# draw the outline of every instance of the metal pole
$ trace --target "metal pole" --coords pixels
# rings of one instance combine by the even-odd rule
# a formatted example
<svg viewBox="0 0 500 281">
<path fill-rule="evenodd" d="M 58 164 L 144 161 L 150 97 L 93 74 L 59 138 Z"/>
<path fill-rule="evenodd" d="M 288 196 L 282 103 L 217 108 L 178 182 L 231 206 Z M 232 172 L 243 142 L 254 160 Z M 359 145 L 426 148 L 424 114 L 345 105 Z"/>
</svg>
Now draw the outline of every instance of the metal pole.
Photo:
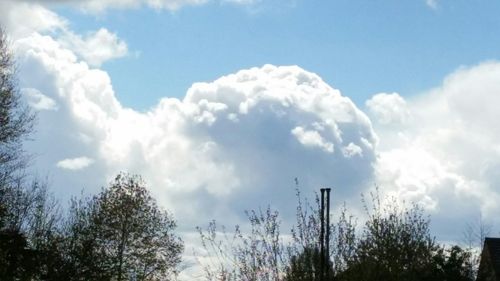
<svg viewBox="0 0 500 281">
<path fill-rule="evenodd" d="M 321 193 L 321 200 L 320 221 L 321 228 L 320 233 L 320 271 L 319 273 L 321 277 L 321 280 L 323 280 L 324 276 L 324 229 L 324 200 L 325 190 L 326 189 L 322 188 L 320 189 Z"/>
<path fill-rule="evenodd" d="M 329 247 L 330 237 L 330 193 L 331 189 L 327 187 L 326 192 L 326 237 L 325 242 L 326 246 L 325 261 L 326 276 L 328 279 L 329 271 L 330 249 Z"/>
</svg>

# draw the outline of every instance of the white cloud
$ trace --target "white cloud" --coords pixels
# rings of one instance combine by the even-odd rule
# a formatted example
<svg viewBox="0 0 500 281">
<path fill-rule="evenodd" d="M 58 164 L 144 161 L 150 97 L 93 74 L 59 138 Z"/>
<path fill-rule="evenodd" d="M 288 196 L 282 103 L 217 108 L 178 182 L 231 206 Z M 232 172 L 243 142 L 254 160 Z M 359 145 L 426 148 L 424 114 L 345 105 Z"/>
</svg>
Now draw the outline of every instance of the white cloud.
<svg viewBox="0 0 500 281">
<path fill-rule="evenodd" d="M 0 1 L 0 24 L 7 30 L 14 40 L 29 35 L 34 32 L 48 32 L 53 31 L 67 27 L 68 23 L 67 21 L 55 13 L 37 4 L 25 3 L 17 1 L 3 0 L 5 1 Z"/>
<path fill-rule="evenodd" d="M 362 153 L 363 151 L 361 147 L 351 142 L 346 146 L 342 148 L 342 152 L 346 158 L 347 157 L 362 156 Z"/>
<path fill-rule="evenodd" d="M 94 161 L 93 159 L 86 157 L 80 157 L 76 158 L 70 158 L 59 161 L 56 165 L 60 168 L 70 170 L 80 170 L 86 168 L 91 165 Z"/>
<path fill-rule="evenodd" d="M 21 84 L 31 105 L 41 110 L 35 141 L 28 146 L 32 152 L 41 152 L 37 160 L 38 169 L 56 166 L 66 169 L 80 169 L 78 173 L 55 172 L 53 180 L 55 191 L 61 195 L 76 194 L 84 187 L 95 191 L 120 170 L 143 174 L 160 203 L 173 210 L 183 230 L 214 218 L 223 218 L 226 223 L 237 222 L 242 210 L 269 203 L 293 216 L 293 178 L 298 177 L 303 188 L 308 192 L 320 186 L 332 186 L 339 201 L 355 198 L 372 182 L 379 183 L 382 192 L 421 203 L 433 213 L 433 220 L 451 229 L 441 231 L 438 235 L 460 232 L 465 217 L 481 210 L 487 219 L 494 219 L 499 210 L 500 160 L 500 129 L 494 122 L 500 118 L 497 106 L 500 102 L 500 62 L 490 62 L 458 70 L 446 78 L 441 86 L 406 100 L 397 94 L 378 94 L 365 103 L 372 120 L 354 105 L 350 99 L 328 85 L 318 76 L 295 66 L 279 67 L 270 65 L 243 70 L 207 83 L 194 83 L 183 99 L 164 98 L 150 111 L 142 113 L 122 106 L 115 96 L 109 75 L 102 70 L 90 68 L 86 61 L 97 66 L 110 57 L 109 52 L 96 54 L 86 44 L 110 44 L 110 51 L 126 43 L 105 29 L 86 36 L 71 33 L 65 20 L 38 5 L 26 6 L 21 5 L 1 11 L 10 24 L 18 57 Z M 30 19 L 17 26 L 13 25 L 21 16 Z M 79 158 L 66 159 L 68 155 L 87 155 Z"/>
<path fill-rule="evenodd" d="M 104 62 L 108 60 L 122 57 L 128 55 L 128 49 L 127 45 L 123 40 L 119 39 L 117 35 L 108 31 L 106 28 L 100 28 L 99 30 L 92 33 L 90 33 L 83 37 L 67 30 L 59 41 L 60 41 L 63 46 L 71 50 L 81 57 L 86 62 L 93 66 L 99 66 Z"/>
<path fill-rule="evenodd" d="M 14 42 L 18 39 L 26 38 L 33 34 L 39 34 L 50 35 L 52 39 L 92 66 L 99 66 L 106 61 L 122 57 L 128 55 L 128 49 L 127 44 L 116 35 L 105 28 L 101 28 L 94 32 L 89 32 L 83 36 L 72 31 L 69 27 L 68 21 L 38 3 L 27 3 L 23 2 L 7 0 L 0 2 L 0 25 L 4 26 Z"/>
<path fill-rule="evenodd" d="M 57 104 L 54 100 L 42 94 L 39 90 L 32 88 L 23 88 L 25 89 L 21 89 L 22 94 L 24 95 L 27 100 L 28 104 L 32 107 L 37 110 L 56 110 L 58 109 Z"/>
<path fill-rule="evenodd" d="M 297 139 L 300 143 L 307 147 L 316 147 L 320 148 L 326 152 L 330 153 L 334 153 L 334 144 L 330 142 L 325 141 L 321 135 L 317 131 L 311 130 L 306 130 L 299 126 L 294 128 L 291 132 Z"/>
<path fill-rule="evenodd" d="M 48 162 L 65 158 L 68 153 L 85 155 L 96 162 L 85 170 L 92 173 L 69 179 L 80 187 L 100 187 L 119 170 L 126 170 L 144 175 L 161 202 L 175 211 L 179 218 L 187 223 L 199 223 L 207 220 L 193 214 L 203 210 L 208 218 L 227 213 L 238 214 L 241 209 L 255 207 L 256 198 L 266 198 L 282 209 L 293 199 L 293 179 L 297 176 L 308 189 L 333 184 L 346 187 L 340 192 L 347 196 L 358 196 L 354 186 L 368 180 L 372 174 L 377 140 L 368 118 L 348 99 L 322 81 L 318 76 L 295 66 L 286 67 L 266 66 L 245 70 L 222 77 L 210 83 L 194 83 L 183 100 L 166 98 L 150 111 L 143 113 L 121 106 L 114 94 L 109 77 L 104 71 L 91 69 L 70 51 L 50 37 L 34 34 L 15 43 L 20 59 L 21 86 L 37 89 L 58 103 L 59 111 L 46 111 L 40 118 L 38 139 L 31 149 L 45 152 L 38 158 L 42 167 Z M 303 145 L 291 132 L 298 127 L 305 128 L 301 137 L 304 144 L 314 140 L 315 132 L 320 136 L 320 149 L 312 149 Z M 332 149 L 335 147 L 354 147 L 350 143 L 357 144 L 363 152 L 363 159 Z M 60 179 L 54 179 L 55 185 L 69 186 Z M 312 165 L 303 159 L 317 159 Z M 351 178 L 354 169 L 359 174 Z"/>
<path fill-rule="evenodd" d="M 23 2 L 28 2 L 46 5 L 69 5 L 77 7 L 87 12 L 96 13 L 102 13 L 109 9 L 127 9 L 145 7 L 162 10 L 168 10 L 173 11 L 185 6 L 193 6 L 205 4 L 211 0 L 61 0 L 57 1 L 51 0 L 26 0 Z"/>
<path fill-rule="evenodd" d="M 108 9 L 119 9 L 136 8 L 142 6 L 144 6 L 156 9 L 172 10 L 176 10 L 184 6 L 189 6 L 205 4 L 209 0 L 91 0 L 87 1 L 76 1 L 80 7 L 87 11 L 92 12 L 102 12 Z"/>
<path fill-rule="evenodd" d="M 368 109 L 376 121 L 385 124 L 404 124 L 410 118 L 410 114 L 407 107 L 406 102 L 399 94 L 395 93 L 390 94 L 384 93 L 374 95 L 370 100 L 366 101 L 366 105 Z"/>
<path fill-rule="evenodd" d="M 406 105 L 412 117 L 404 126 L 392 127 L 388 124 L 378 123 L 375 127 L 381 140 L 379 148 L 380 159 L 376 166 L 376 181 L 389 193 L 403 199 L 420 202 L 433 212 L 433 219 L 444 227 L 456 223 L 458 228 L 462 227 L 467 218 L 476 217 L 480 211 L 487 219 L 496 221 L 499 208 L 500 193 L 499 184 L 500 153 L 498 142 L 500 131 L 494 122 L 500 118 L 497 106 L 500 102 L 500 86 L 497 81 L 500 76 L 500 62 L 487 62 L 470 68 L 461 68 L 447 77 L 441 86 L 430 91 L 407 100 Z M 449 233 L 451 240 L 460 238 Z"/>
<path fill-rule="evenodd" d="M 48 6 L 63 5 L 76 7 L 86 12 L 99 14 L 111 9 L 134 9 L 142 7 L 146 7 L 159 10 L 175 11 L 184 7 L 204 5 L 211 2 L 228 3 L 245 6 L 249 6 L 264 2 L 261 0 L 22 0 L 26 3 L 34 3 Z"/>
</svg>

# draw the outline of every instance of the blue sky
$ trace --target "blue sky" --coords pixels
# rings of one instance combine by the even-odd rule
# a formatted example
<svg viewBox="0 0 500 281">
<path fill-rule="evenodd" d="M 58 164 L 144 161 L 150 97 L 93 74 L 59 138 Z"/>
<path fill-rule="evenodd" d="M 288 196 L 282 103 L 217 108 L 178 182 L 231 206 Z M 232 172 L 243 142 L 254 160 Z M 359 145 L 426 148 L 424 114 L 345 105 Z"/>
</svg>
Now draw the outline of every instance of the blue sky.
<svg viewBox="0 0 500 281">
<path fill-rule="evenodd" d="M 498 233 L 500 205 L 500 130 L 496 122 L 500 119 L 500 2 L 492 0 L 319 1 L 293 0 L 66 0 L 0 1 L 0 23 L 7 29 L 17 61 L 20 93 L 38 116 L 36 131 L 25 150 L 35 155 L 32 167 L 36 174 L 46 178 L 55 196 L 64 204 L 72 196 L 96 193 L 121 171 L 142 175 L 158 204 L 172 211 L 179 223 L 179 232 L 190 248 L 197 247 L 195 228 L 215 218 L 225 225 L 245 223 L 244 210 L 270 205 L 279 210 L 285 224 L 293 223 L 295 204 L 295 178 L 299 179 L 303 194 L 310 197 L 321 187 L 333 187 L 332 209 L 334 214 L 345 201 L 356 216 L 364 216 L 359 197 L 379 187 L 382 197 L 420 204 L 432 218 L 432 226 L 438 240 L 460 242 L 466 223 L 476 221 L 481 216 Z M 185 273 L 182 280 L 193 280 L 192 275 Z M 185 260 L 194 260 L 187 252 Z"/>
<path fill-rule="evenodd" d="M 321 76 L 326 82 L 340 89 L 360 106 L 372 95 L 379 92 L 398 92 L 403 95 L 411 95 L 438 85 L 446 74 L 461 66 L 474 64 L 499 57 L 500 4 L 496 1 L 439 1 L 436 8 L 431 8 L 423 1 L 282 1 L 265 1 L 248 6 L 217 2 L 199 6 L 187 7 L 174 11 L 160 11 L 145 7 L 137 10 L 111 10 L 98 15 L 82 13 L 72 8 L 60 9 L 62 15 L 70 19 L 72 28 L 78 31 L 94 30 L 103 26 L 116 33 L 127 42 L 131 53 L 125 58 L 107 63 L 102 67 L 110 74 L 117 93 L 123 104 L 143 111 L 156 104 L 158 99 L 165 96 L 181 97 L 194 81 L 210 81 L 237 70 L 269 63 L 279 65 L 298 65 Z"/>
</svg>

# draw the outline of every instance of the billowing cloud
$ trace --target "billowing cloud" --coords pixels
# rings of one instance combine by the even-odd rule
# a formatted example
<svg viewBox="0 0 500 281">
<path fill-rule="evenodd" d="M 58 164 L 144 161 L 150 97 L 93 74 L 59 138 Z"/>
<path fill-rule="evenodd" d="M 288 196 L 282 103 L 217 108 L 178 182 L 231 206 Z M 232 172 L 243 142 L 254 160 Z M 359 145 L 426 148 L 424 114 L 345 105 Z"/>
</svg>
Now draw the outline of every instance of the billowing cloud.
<svg viewBox="0 0 500 281">
<path fill-rule="evenodd" d="M 377 122 L 384 124 L 404 124 L 410 118 L 410 114 L 407 107 L 406 102 L 399 94 L 395 93 L 389 94 L 385 93 L 381 93 L 374 96 L 366 102 L 366 106 Z"/>
<path fill-rule="evenodd" d="M 337 90 L 333 89 L 314 74 L 295 66 L 279 67 L 269 65 L 240 71 L 208 83 L 194 83 L 183 100 L 164 98 L 149 112 L 141 113 L 129 108 L 124 108 L 116 98 L 108 75 L 102 71 L 90 68 L 71 51 L 50 37 L 34 34 L 15 43 L 21 61 L 20 74 L 22 86 L 37 89 L 60 106 L 58 111 L 45 111 L 40 117 L 40 135 L 33 149 L 46 152 L 39 161 L 52 161 L 53 157 L 66 158 L 69 152 L 94 158 L 97 176 L 79 178 L 81 186 L 101 186 L 88 180 L 111 178 L 119 169 L 143 174 L 162 203 L 175 209 L 182 219 L 196 220 L 193 212 L 213 212 L 213 216 L 228 212 L 238 214 L 241 209 L 255 207 L 256 198 L 267 198 L 268 202 L 284 209 L 293 198 L 293 178 L 298 177 L 304 186 L 312 188 L 335 185 L 340 187 L 339 194 L 358 196 L 357 188 L 372 177 L 377 139 L 367 116 Z M 54 143 L 60 144 L 55 150 Z"/>
<path fill-rule="evenodd" d="M 56 102 L 52 99 L 42 94 L 39 90 L 32 88 L 25 88 L 21 90 L 21 91 L 30 106 L 37 110 L 57 110 L 57 106 Z"/>
<path fill-rule="evenodd" d="M 13 46 L 18 57 L 20 84 L 30 105 L 40 111 L 37 132 L 28 148 L 37 154 L 36 166 L 42 173 L 55 165 L 67 169 L 80 169 L 72 174 L 56 168 L 51 174 L 55 192 L 62 195 L 78 194 L 83 187 L 90 192 L 96 191 L 119 171 L 124 170 L 143 175 L 160 203 L 173 211 L 183 231 L 191 231 L 193 226 L 215 218 L 224 219 L 224 223 L 240 222 L 242 210 L 269 203 L 281 210 L 286 220 L 293 215 L 294 178 L 298 178 L 301 186 L 308 194 L 319 187 L 334 187 L 334 202 L 355 199 L 375 183 L 379 185 L 381 192 L 421 204 L 433 214 L 433 220 L 439 223 L 438 238 L 456 240 L 465 220 L 481 211 L 486 219 L 494 219 L 499 210 L 500 130 L 493 121 L 500 119 L 500 112 L 496 107 L 500 102 L 500 62 L 488 62 L 458 70 L 447 77 L 440 86 L 425 93 L 406 99 L 398 94 L 377 94 L 366 102 L 368 116 L 339 91 L 326 84 L 319 76 L 297 66 L 278 66 L 268 65 L 242 70 L 209 82 L 193 83 L 183 99 L 165 98 L 149 111 L 141 112 L 123 106 L 115 95 L 109 75 L 96 67 L 111 56 L 95 52 L 86 45 L 110 43 L 109 50 L 126 49 L 125 43 L 106 29 L 84 35 L 72 34 L 64 19 L 38 5 L 32 10 L 22 8 L 24 4 L 19 4 L 19 10 L 3 10 L 9 23 L 30 15 L 34 19 L 8 28 L 16 34 Z M 35 19 L 47 16 L 48 21 L 38 25 Z"/>
<path fill-rule="evenodd" d="M 183 99 L 164 98 L 150 111 L 142 113 L 122 106 L 115 96 L 109 76 L 101 70 L 90 68 L 84 60 L 58 38 L 40 34 L 36 31 L 14 42 L 19 57 L 21 86 L 31 89 L 31 106 L 48 109 L 56 105 L 58 110 L 44 110 L 40 112 L 39 131 L 31 150 L 44 152 L 38 159 L 40 166 L 47 167 L 71 155 L 84 155 L 95 162 L 70 179 L 55 174 L 54 184 L 60 188 L 68 186 L 63 181 L 72 180 L 77 192 L 83 187 L 100 187 L 120 169 L 143 174 L 160 202 L 175 211 L 180 220 L 192 225 L 207 220 L 196 215 L 202 211 L 209 217 L 236 214 L 230 219 L 237 220 L 239 210 L 256 207 L 254 202 L 268 203 L 285 210 L 293 200 L 293 179 L 297 177 L 303 187 L 315 189 L 319 186 L 335 187 L 337 198 L 347 199 L 355 197 L 373 183 L 379 184 L 383 192 L 403 199 L 417 201 L 436 214 L 457 212 L 457 217 L 480 209 L 485 215 L 496 212 L 497 184 L 500 148 L 496 142 L 500 132 L 490 121 L 500 118 L 496 109 L 499 89 L 495 79 L 500 76 L 499 63 L 491 62 L 459 70 L 446 78 L 440 87 L 406 100 L 398 94 L 378 94 L 365 103 L 372 121 L 346 97 L 325 83 L 320 77 L 296 66 L 279 67 L 270 65 L 240 71 L 206 83 L 194 83 Z"/>
<path fill-rule="evenodd" d="M 58 162 L 57 163 L 57 167 L 64 169 L 71 170 L 80 170 L 85 168 L 91 165 L 94 161 L 93 159 L 86 157 L 79 157 L 75 158 L 70 158 L 62 160 Z"/>
<path fill-rule="evenodd" d="M 50 35 L 52 39 L 92 66 L 99 66 L 106 61 L 122 57 L 128 55 L 128 48 L 126 43 L 115 34 L 104 28 L 82 35 L 76 33 L 69 28 L 68 21 L 40 4 L 6 0 L 0 3 L 0 25 L 5 28 L 13 41 L 28 37 L 34 33 L 39 34 Z"/>
<path fill-rule="evenodd" d="M 422 203 L 433 213 L 436 221 L 441 223 L 439 227 L 449 227 L 454 223 L 462 227 L 465 221 L 482 213 L 485 218 L 495 221 L 499 210 L 500 191 L 499 186 L 500 149 L 498 142 L 500 131 L 494 123 L 500 116 L 497 105 L 500 101 L 500 86 L 497 81 L 500 76 L 500 62 L 486 62 L 470 68 L 462 68 L 447 77 L 441 86 L 428 92 L 409 99 L 405 102 L 411 118 L 402 126 L 394 126 L 380 122 L 374 127 L 380 136 L 379 157 L 376 166 L 376 181 L 388 192 L 399 198 Z M 449 237 L 452 241 L 461 237 Z"/>
<path fill-rule="evenodd" d="M 322 137 L 318 132 L 319 131 L 311 130 L 305 130 L 301 127 L 299 126 L 295 128 L 290 132 L 297 138 L 297 139 L 300 143 L 307 147 L 318 147 L 327 152 L 332 153 L 334 152 L 334 147 L 333 143 L 325 141 Z"/>
<path fill-rule="evenodd" d="M 26 3 L 15 1 L 6 0 L 0 2 L 0 23 L 9 33 L 9 35 L 15 39 L 24 37 L 29 35 L 33 32 L 47 32 L 54 31 L 59 29 L 66 28 L 68 24 L 66 20 L 55 13 L 37 4 Z"/>
<path fill-rule="evenodd" d="M 104 62 L 108 60 L 122 57 L 128 54 L 128 49 L 127 45 L 123 40 L 119 39 L 117 35 L 104 28 L 102 28 L 97 31 L 90 33 L 84 36 L 79 35 L 69 31 L 65 32 L 59 41 L 65 47 L 71 50 L 81 57 L 85 61 L 90 65 L 95 66 L 99 66 Z"/>
</svg>

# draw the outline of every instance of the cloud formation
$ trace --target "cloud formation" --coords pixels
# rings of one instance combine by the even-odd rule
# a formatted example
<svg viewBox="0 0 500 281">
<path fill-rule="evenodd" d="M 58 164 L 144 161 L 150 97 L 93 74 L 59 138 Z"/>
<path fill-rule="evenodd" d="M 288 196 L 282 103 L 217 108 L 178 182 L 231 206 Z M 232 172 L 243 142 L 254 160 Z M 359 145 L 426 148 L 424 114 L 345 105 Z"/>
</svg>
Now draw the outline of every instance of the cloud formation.
<svg viewBox="0 0 500 281">
<path fill-rule="evenodd" d="M 115 34 L 104 28 L 100 28 L 99 30 L 89 33 L 84 36 L 81 36 L 70 31 L 66 31 L 59 41 L 63 46 L 71 50 L 89 64 L 89 65 L 99 67 L 104 62 L 113 59 L 122 57 L 128 55 L 128 48 L 126 43 Z"/>
<path fill-rule="evenodd" d="M 14 40 L 20 38 L 27 36 L 34 32 L 52 32 L 61 29 L 66 28 L 68 24 L 68 21 L 48 9 L 40 5 L 15 1 L 6 0 L 0 2 L 0 24 L 7 30 L 9 34 Z"/>
<path fill-rule="evenodd" d="M 72 159 L 71 165 L 64 165 L 59 161 L 75 155 L 86 155 L 99 165 L 98 174 L 90 179 L 111 178 L 118 170 L 126 170 L 144 175 L 164 204 L 175 209 L 181 218 L 192 219 L 192 212 L 199 212 L 213 204 L 222 208 L 211 208 L 215 215 L 225 213 L 227 208 L 237 214 L 244 208 L 254 207 L 255 198 L 268 198 L 268 202 L 284 208 L 293 196 L 293 179 L 297 176 L 306 187 L 333 185 L 343 187 L 339 193 L 348 196 L 355 194 L 357 185 L 362 185 L 372 176 L 377 140 L 367 116 L 337 90 L 330 87 L 316 75 L 295 66 L 279 67 L 269 65 L 240 71 L 208 83 L 194 83 L 183 100 L 164 98 L 150 112 L 142 113 L 122 106 L 116 98 L 108 75 L 103 71 L 91 68 L 79 59 L 72 50 L 50 37 L 35 33 L 30 36 L 17 40 L 15 46 L 21 62 L 20 73 L 22 86 L 36 89 L 59 107 L 58 111 L 45 111 L 40 117 L 42 126 L 36 149 L 48 153 L 40 157 L 40 161 L 57 161 L 61 167 L 83 168 L 89 161 Z M 81 177 L 81 186 L 93 186 L 87 176 Z M 54 143 L 64 144 L 54 152 Z M 182 207 L 189 204 L 194 207 L 188 209 Z"/>
<path fill-rule="evenodd" d="M 57 163 L 57 167 L 64 169 L 73 170 L 80 170 L 85 168 L 91 165 L 94 161 L 95 160 L 82 156 L 84 157 L 71 158 L 62 160 Z"/>
<path fill-rule="evenodd" d="M 375 95 L 366 102 L 366 106 L 377 122 L 385 125 L 390 124 L 403 124 L 407 122 L 410 116 L 407 106 L 406 102 L 399 94 L 395 93 L 388 94 L 386 93 L 380 93 Z"/>
<path fill-rule="evenodd" d="M 380 122 L 375 122 L 375 129 L 380 137 L 379 156 L 376 166 L 376 181 L 389 193 L 401 199 L 419 202 L 432 212 L 439 228 L 451 228 L 454 223 L 462 227 L 465 221 L 478 217 L 480 213 L 488 220 L 498 223 L 496 214 L 499 210 L 500 191 L 499 186 L 500 149 L 497 141 L 500 137 L 500 131 L 494 123 L 500 116 L 497 106 L 500 95 L 500 87 L 497 81 L 500 74 L 500 63 L 495 61 L 482 63 L 476 66 L 459 69 L 445 78 L 441 86 L 406 100 L 407 123 L 397 125 Z M 400 110 L 385 111 L 384 119 L 393 120 L 400 120 Z M 378 100 L 376 104 L 380 107 L 392 105 L 396 96 L 389 99 L 378 99 L 376 95 L 371 101 Z M 377 111 L 372 111 L 373 118 L 377 118 Z M 450 239 L 460 239 L 448 233 Z"/>
<path fill-rule="evenodd" d="M 338 91 L 326 84 L 320 77 L 297 66 L 280 67 L 269 65 L 240 71 L 207 83 L 194 83 L 183 99 L 164 98 L 150 111 L 142 113 L 122 106 L 115 96 L 110 79 L 106 72 L 90 67 L 78 44 L 65 44 L 60 34 L 44 35 L 42 31 L 52 28 L 65 28 L 65 20 L 52 13 L 55 24 L 41 29 L 27 22 L 19 38 L 14 43 L 19 58 L 21 83 L 29 103 L 40 111 L 40 131 L 32 150 L 48 151 L 39 157 L 41 167 L 49 167 L 78 155 L 84 155 L 95 162 L 80 171 L 82 178 L 72 176 L 73 182 L 81 188 L 106 184 L 96 179 L 111 178 L 119 169 L 144 174 L 161 203 L 174 209 L 181 219 L 192 219 L 201 210 L 209 209 L 213 216 L 255 207 L 257 199 L 265 198 L 276 207 L 286 208 L 293 200 L 293 180 L 296 176 L 304 187 L 330 186 L 335 188 L 338 198 L 356 197 L 374 183 L 378 183 L 383 191 L 403 199 L 418 201 L 435 213 L 453 209 L 458 201 L 470 207 L 456 211 L 469 212 L 478 209 L 489 215 L 496 211 L 496 168 L 499 164 L 499 148 L 495 141 L 500 133 L 490 121 L 500 118 L 494 105 L 499 91 L 496 80 L 499 74 L 499 63 L 491 62 L 459 70 L 447 77 L 442 86 L 407 100 L 396 93 L 376 95 L 366 102 L 369 117 Z M 106 38 L 118 46 L 122 41 L 104 28 L 89 35 L 75 35 L 77 42 L 91 41 L 91 37 Z M 55 181 L 60 187 L 67 177 L 61 176 Z M 35 9 L 35 14 L 51 12 Z M 50 149 L 58 142 L 58 150 Z"/>
<path fill-rule="evenodd" d="M 135 9 L 145 7 L 160 10 L 176 11 L 177 10 L 184 7 L 194 6 L 198 6 L 217 1 L 223 3 L 229 3 L 237 5 L 253 5 L 262 1 L 263 0 L 21 0 L 26 3 L 32 3 L 50 6 L 63 5 L 75 7 L 85 12 L 97 14 L 103 13 L 111 9 Z"/>
<path fill-rule="evenodd" d="M 57 110 L 58 108 L 56 102 L 52 99 L 42 94 L 39 90 L 32 88 L 22 88 L 21 91 L 30 106 L 36 110 Z"/>
<path fill-rule="evenodd" d="M 118 35 L 104 28 L 81 35 L 76 33 L 70 29 L 68 21 L 45 7 L 37 3 L 29 3 L 7 0 L 0 2 L 0 25 L 4 27 L 8 32 L 13 41 L 19 39 L 26 38 L 35 33 L 36 34 L 50 36 L 56 43 L 69 50 L 80 59 L 84 61 L 91 66 L 95 67 L 99 67 L 106 61 L 126 56 L 128 53 L 128 47 L 125 41 L 119 38 Z"/>
<path fill-rule="evenodd" d="M 114 54 L 127 52 L 126 43 L 104 28 L 84 35 L 71 32 L 65 19 L 37 4 L 20 4 L 13 7 L 11 2 L 1 2 L 2 20 L 13 35 L 15 51 L 19 62 L 20 85 L 29 104 L 39 111 L 38 131 L 29 147 L 31 151 L 40 152 L 36 165 L 43 173 L 47 167 L 61 167 L 51 174 L 55 192 L 61 194 L 78 194 L 83 187 L 90 192 L 96 191 L 122 169 L 143 175 L 160 204 L 174 211 L 183 231 L 191 231 L 193 226 L 215 218 L 223 218 L 226 224 L 240 222 L 242 210 L 269 203 L 283 211 L 286 220 L 293 215 L 294 178 L 298 178 L 307 195 L 319 187 L 328 186 L 334 188 L 334 203 L 352 199 L 357 202 L 359 193 L 369 190 L 375 182 L 382 192 L 404 200 L 420 203 L 433 214 L 440 238 L 454 240 L 466 220 L 481 211 L 485 219 L 495 220 L 499 211 L 500 129 L 493 121 L 500 119 L 497 107 L 500 102 L 500 62 L 493 61 L 459 69 L 445 78 L 442 85 L 410 98 L 394 93 L 378 93 L 366 102 L 366 114 L 339 91 L 326 84 L 319 76 L 297 66 L 280 66 L 268 65 L 242 70 L 209 82 L 193 83 L 183 99 L 165 98 L 149 111 L 141 112 L 123 106 L 116 97 L 109 75 L 98 67 Z M 95 49 L 108 50 L 97 54 Z"/>
</svg>

